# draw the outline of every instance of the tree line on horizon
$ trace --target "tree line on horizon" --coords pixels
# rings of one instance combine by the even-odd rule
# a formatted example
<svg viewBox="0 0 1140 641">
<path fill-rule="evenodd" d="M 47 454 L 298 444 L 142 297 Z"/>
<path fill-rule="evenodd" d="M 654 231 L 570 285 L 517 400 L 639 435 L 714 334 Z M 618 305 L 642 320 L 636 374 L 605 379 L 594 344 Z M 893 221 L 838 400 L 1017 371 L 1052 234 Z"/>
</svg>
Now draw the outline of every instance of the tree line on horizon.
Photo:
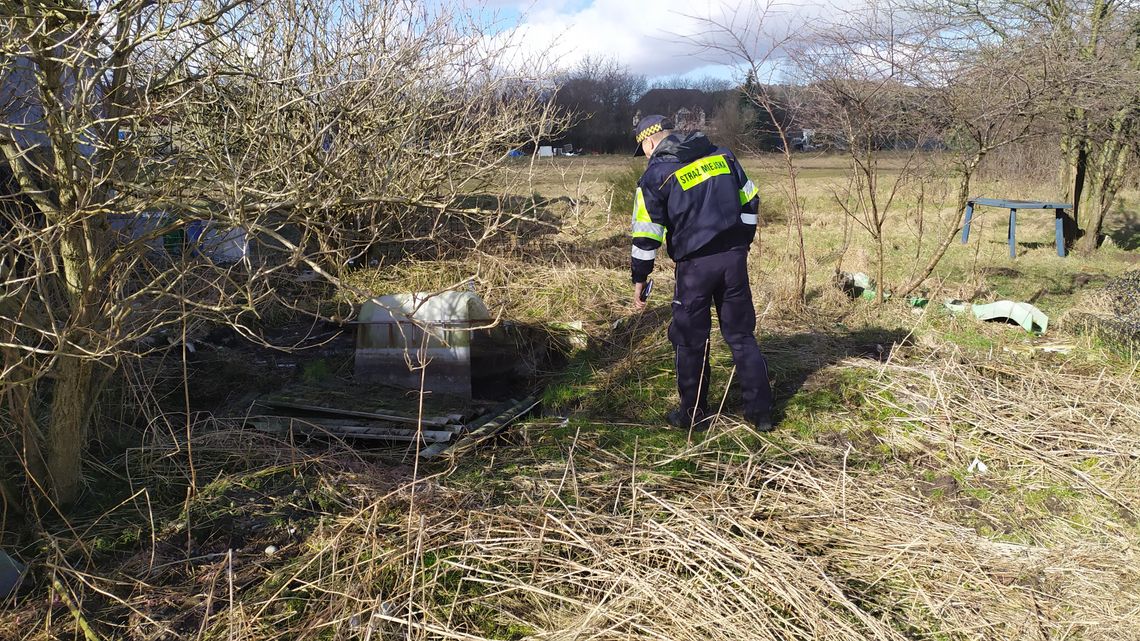
<svg viewBox="0 0 1140 641">
<path fill-rule="evenodd" d="M 753 151 L 776 151 L 780 144 L 768 113 L 751 104 L 748 96 L 749 84 L 756 81 L 751 75 L 745 84 L 714 77 L 677 77 L 648 80 L 645 76 L 634 73 L 614 59 L 587 57 L 571 69 L 556 73 L 553 102 L 568 121 L 568 126 L 559 134 L 551 137 L 550 142 L 558 146 L 567 145 L 586 153 L 619 154 L 632 152 L 631 131 L 638 116 L 661 114 L 676 119 L 680 110 L 687 110 L 692 120 L 679 119 L 678 127 L 684 129 L 700 129 L 715 137 L 716 142 L 737 149 Z M 795 91 L 796 87 L 784 87 L 784 91 Z M 776 117 L 790 118 L 781 111 Z"/>
</svg>

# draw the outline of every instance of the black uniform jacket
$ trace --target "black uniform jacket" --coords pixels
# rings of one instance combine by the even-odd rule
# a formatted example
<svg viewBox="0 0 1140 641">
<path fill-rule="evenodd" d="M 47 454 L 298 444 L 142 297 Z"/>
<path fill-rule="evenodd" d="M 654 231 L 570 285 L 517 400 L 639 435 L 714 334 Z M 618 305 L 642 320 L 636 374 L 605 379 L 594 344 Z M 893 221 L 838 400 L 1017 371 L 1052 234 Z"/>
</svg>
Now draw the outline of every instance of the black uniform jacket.
<svg viewBox="0 0 1140 641">
<path fill-rule="evenodd" d="M 633 253 L 631 268 L 633 282 L 645 282 L 653 267 L 656 251 L 664 241 L 669 255 L 675 262 L 738 248 L 748 248 L 755 236 L 759 207 L 758 189 L 747 177 L 734 155 L 728 150 L 714 145 L 703 133 L 695 132 L 682 138 L 675 134 L 668 136 L 656 147 L 638 184 L 632 221 Z"/>
</svg>

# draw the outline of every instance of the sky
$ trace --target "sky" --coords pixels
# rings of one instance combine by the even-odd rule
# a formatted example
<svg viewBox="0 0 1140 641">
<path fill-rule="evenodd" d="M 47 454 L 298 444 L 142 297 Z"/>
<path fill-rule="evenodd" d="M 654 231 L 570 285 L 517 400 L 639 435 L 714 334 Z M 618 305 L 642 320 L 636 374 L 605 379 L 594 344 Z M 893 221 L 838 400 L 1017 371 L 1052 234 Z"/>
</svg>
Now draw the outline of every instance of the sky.
<svg viewBox="0 0 1140 641">
<path fill-rule="evenodd" d="M 756 27 L 767 0 L 474 0 L 474 5 L 485 17 L 494 17 L 504 30 L 517 26 L 516 37 L 524 49 L 533 52 L 544 51 L 557 58 L 561 67 L 570 67 L 586 56 L 611 58 L 628 67 L 632 73 L 644 75 L 651 80 L 679 76 L 697 78 L 709 76 L 729 80 L 742 80 L 741 48 L 759 56 L 772 47 L 772 35 L 782 36 L 800 18 L 819 14 L 823 0 L 807 0 L 808 5 L 772 4 L 763 19 L 763 33 Z M 745 36 L 745 43 L 733 41 L 727 32 Z M 728 48 L 731 54 L 715 47 Z"/>
</svg>

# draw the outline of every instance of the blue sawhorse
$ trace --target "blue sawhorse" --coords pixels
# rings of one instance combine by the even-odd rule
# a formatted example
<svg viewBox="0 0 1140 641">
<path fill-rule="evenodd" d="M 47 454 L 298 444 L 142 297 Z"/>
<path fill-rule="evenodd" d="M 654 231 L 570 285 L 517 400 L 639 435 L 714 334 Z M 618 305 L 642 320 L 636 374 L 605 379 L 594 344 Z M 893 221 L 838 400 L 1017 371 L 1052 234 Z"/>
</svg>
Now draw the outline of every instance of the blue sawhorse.
<svg viewBox="0 0 1140 641">
<path fill-rule="evenodd" d="M 967 202 L 964 225 L 961 240 L 962 244 L 967 244 L 975 205 L 984 205 L 1005 208 L 1009 208 L 1008 244 L 1011 258 L 1016 258 L 1016 214 L 1018 209 L 1034 209 L 1055 210 L 1055 238 L 1057 253 L 1060 257 L 1065 257 L 1064 219 L 1065 211 L 1072 209 L 1073 205 L 1069 203 L 1065 203 L 984 198 L 975 198 Z"/>
</svg>

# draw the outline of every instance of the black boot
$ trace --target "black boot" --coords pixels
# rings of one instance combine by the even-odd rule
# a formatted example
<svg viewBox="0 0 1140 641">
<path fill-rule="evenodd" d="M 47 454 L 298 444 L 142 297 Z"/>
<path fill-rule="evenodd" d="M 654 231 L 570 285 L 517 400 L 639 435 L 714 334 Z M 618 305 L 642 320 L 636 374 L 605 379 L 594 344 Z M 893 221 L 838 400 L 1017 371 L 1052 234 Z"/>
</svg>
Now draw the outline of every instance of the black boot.
<svg viewBox="0 0 1140 641">
<path fill-rule="evenodd" d="M 745 420 L 755 429 L 759 432 L 771 432 L 774 428 L 774 424 L 772 416 L 770 412 L 750 412 L 745 414 Z"/>
<path fill-rule="evenodd" d="M 712 416 L 707 414 L 701 410 L 686 411 L 681 408 L 677 408 L 669 412 L 666 416 L 666 420 L 669 425 L 675 428 L 687 430 L 691 427 L 692 431 L 699 432 L 707 431 L 712 421 Z"/>
</svg>

